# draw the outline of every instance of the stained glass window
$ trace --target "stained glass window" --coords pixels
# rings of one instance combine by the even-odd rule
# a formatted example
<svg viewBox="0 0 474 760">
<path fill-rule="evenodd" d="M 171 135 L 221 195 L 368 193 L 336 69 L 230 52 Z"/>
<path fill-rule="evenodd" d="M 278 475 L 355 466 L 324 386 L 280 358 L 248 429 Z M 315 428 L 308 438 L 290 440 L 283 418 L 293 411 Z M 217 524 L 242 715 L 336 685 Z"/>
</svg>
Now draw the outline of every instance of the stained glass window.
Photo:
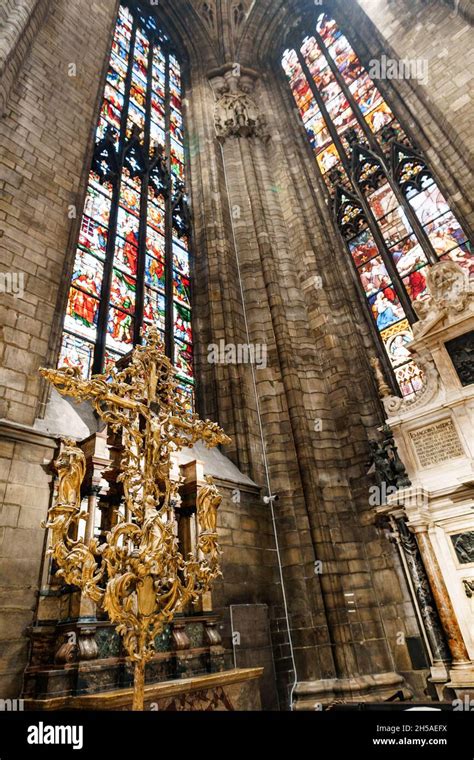
<svg viewBox="0 0 474 760">
<path fill-rule="evenodd" d="M 284 52 L 282 64 L 311 145 L 317 165 L 333 201 L 337 223 L 346 243 L 374 328 L 374 334 L 380 345 L 386 370 L 405 397 L 412 397 L 424 386 L 421 370 L 413 361 L 408 347 L 413 338 L 412 325 L 417 319 L 412 302 L 426 295 L 426 268 L 440 259 L 450 259 L 459 263 L 468 276 L 474 274 L 474 257 L 464 229 L 453 213 L 438 186 L 423 155 L 408 137 L 336 22 L 322 12 L 309 36 L 301 36 L 299 45 Z"/>
<path fill-rule="evenodd" d="M 161 331 L 168 355 L 176 365 L 183 389 L 192 404 L 194 385 L 191 317 L 189 217 L 185 189 L 181 69 L 169 39 L 158 26 L 152 14 L 131 0 L 122 4 L 119 9 L 97 129 L 95 147 L 84 206 L 63 331 L 60 365 L 78 366 L 84 377 L 101 372 L 126 354 L 142 339 L 148 325 L 156 325 Z"/>
</svg>

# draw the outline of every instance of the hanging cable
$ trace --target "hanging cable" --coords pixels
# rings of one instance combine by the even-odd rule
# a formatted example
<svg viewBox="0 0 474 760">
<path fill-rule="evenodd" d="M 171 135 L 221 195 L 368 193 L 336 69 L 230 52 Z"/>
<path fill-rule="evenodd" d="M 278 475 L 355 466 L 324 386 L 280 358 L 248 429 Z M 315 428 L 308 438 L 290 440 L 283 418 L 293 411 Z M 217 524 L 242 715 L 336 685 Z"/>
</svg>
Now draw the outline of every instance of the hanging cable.
<svg viewBox="0 0 474 760">
<path fill-rule="evenodd" d="M 290 650 L 290 655 L 294 677 L 290 693 L 290 710 L 293 710 L 293 696 L 298 681 L 294 650 L 289 619 L 288 608 L 283 571 L 274 504 L 275 498 L 272 489 L 260 408 L 260 403 L 257 386 L 254 363 L 250 362 L 252 381 L 256 405 L 258 423 L 261 442 L 266 484 L 268 495 L 265 500 L 270 506 L 273 531 L 275 543 L 282 597 Z M 247 344 L 250 345 L 250 334 L 247 316 L 245 297 L 238 252 L 237 239 L 232 211 L 227 171 L 222 143 L 219 142 L 220 147 L 231 226 L 242 306 Z"/>
</svg>

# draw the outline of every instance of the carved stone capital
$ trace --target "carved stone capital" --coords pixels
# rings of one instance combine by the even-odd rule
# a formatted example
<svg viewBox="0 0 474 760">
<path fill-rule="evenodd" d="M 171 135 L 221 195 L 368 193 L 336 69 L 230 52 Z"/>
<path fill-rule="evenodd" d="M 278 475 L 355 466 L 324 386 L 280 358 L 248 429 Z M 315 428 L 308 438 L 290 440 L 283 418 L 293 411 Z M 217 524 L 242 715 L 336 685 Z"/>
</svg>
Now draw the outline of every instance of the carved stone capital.
<svg viewBox="0 0 474 760">
<path fill-rule="evenodd" d="M 243 67 L 239 64 L 230 63 L 217 69 L 210 71 L 208 75 L 216 100 L 214 114 L 215 126 L 217 138 L 222 142 L 231 137 L 258 138 L 266 142 L 270 138 L 265 117 L 260 112 L 255 94 L 256 85 L 259 74 L 253 70 Z"/>
</svg>

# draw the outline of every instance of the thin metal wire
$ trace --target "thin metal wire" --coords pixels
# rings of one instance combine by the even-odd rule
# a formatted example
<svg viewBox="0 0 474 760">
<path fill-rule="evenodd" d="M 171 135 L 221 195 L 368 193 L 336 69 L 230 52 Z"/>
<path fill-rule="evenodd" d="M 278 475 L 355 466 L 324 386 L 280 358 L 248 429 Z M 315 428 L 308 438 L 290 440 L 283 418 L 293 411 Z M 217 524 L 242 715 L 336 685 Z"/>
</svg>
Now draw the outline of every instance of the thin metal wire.
<svg viewBox="0 0 474 760">
<path fill-rule="evenodd" d="M 290 693 L 290 709 L 293 710 L 293 696 L 298 680 L 291 630 L 289 620 L 288 607 L 283 572 L 276 520 L 273 495 L 267 457 L 260 407 L 254 364 L 250 363 L 252 378 L 261 443 L 266 482 L 271 513 L 272 523 L 275 542 L 284 610 L 294 678 Z M 237 241 L 234 224 L 230 199 L 230 190 L 222 143 L 219 143 L 220 147 L 231 223 L 232 234 L 243 312 L 247 343 L 250 344 L 250 335 L 247 316 L 244 289 L 242 281 Z"/>
</svg>

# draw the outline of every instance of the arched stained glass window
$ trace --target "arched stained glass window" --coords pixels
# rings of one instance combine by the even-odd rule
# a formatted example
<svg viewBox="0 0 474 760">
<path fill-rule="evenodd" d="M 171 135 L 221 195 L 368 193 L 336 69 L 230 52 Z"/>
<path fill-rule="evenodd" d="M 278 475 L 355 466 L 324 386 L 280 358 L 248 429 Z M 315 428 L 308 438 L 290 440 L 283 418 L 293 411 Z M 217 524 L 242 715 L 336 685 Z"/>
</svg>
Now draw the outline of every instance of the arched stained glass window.
<svg viewBox="0 0 474 760">
<path fill-rule="evenodd" d="M 439 189 L 421 152 L 411 142 L 335 21 L 322 12 L 312 34 L 304 38 L 297 47 L 284 51 L 282 64 L 305 127 L 320 171 L 333 199 L 338 226 L 345 240 L 382 349 L 385 353 L 384 364 L 405 397 L 413 396 L 422 386 L 422 377 L 407 348 L 413 337 L 411 326 L 416 319 L 412 302 L 426 293 L 426 267 L 440 259 L 457 261 L 471 276 L 474 269 L 472 250 L 465 233 Z"/>
<path fill-rule="evenodd" d="M 101 372 L 126 354 L 139 342 L 149 325 L 156 325 L 161 331 L 168 355 L 173 359 L 182 380 L 182 387 L 193 401 L 193 374 L 190 289 L 189 217 L 184 188 L 184 160 L 181 71 L 169 39 L 159 28 L 152 14 L 131 1 L 120 5 L 113 41 L 103 99 L 97 127 L 95 149 L 88 183 L 63 331 L 60 365 L 78 366 L 84 376 Z"/>
</svg>

